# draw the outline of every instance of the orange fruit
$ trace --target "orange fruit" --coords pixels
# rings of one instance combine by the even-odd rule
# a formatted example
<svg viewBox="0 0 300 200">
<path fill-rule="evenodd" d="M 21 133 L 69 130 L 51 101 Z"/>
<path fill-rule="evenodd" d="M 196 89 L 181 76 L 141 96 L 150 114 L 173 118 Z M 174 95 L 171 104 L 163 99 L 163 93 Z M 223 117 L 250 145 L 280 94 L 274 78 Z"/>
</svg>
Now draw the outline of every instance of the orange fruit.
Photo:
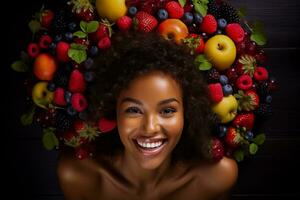
<svg viewBox="0 0 300 200">
<path fill-rule="evenodd" d="M 43 80 L 47 81 L 52 80 L 52 79 L 57 68 L 57 65 L 54 57 L 49 54 L 45 53 L 41 53 L 43 54 L 39 54 L 35 60 L 33 68 L 33 71 L 35 75 L 39 80 Z"/>
</svg>

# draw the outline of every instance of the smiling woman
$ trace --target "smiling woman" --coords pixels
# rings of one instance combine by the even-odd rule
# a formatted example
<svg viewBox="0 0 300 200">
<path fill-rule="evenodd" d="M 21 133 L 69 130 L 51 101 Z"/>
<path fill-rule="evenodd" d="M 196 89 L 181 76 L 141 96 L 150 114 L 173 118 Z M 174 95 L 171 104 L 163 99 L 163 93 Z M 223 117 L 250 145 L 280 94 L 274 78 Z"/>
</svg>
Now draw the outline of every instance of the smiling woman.
<svg viewBox="0 0 300 200">
<path fill-rule="evenodd" d="M 208 97 L 207 86 L 201 74 L 195 67 L 188 50 L 184 46 L 168 41 L 154 33 L 149 34 L 131 33 L 129 34 L 116 34 L 112 39 L 113 47 L 95 61 L 94 66 L 97 75 L 90 92 L 91 99 L 97 111 L 93 114 L 93 118 L 101 116 L 117 122 L 117 128 L 102 134 L 98 138 L 95 145 L 96 149 L 94 157 L 83 160 L 79 160 L 66 152 L 62 153 L 59 163 L 58 172 L 61 187 L 67 199 L 212 199 L 224 198 L 236 181 L 237 175 L 237 166 L 235 161 L 226 157 L 217 162 L 212 161 L 210 151 L 211 129 L 215 123 L 213 114 L 210 108 L 211 103 Z"/>
</svg>

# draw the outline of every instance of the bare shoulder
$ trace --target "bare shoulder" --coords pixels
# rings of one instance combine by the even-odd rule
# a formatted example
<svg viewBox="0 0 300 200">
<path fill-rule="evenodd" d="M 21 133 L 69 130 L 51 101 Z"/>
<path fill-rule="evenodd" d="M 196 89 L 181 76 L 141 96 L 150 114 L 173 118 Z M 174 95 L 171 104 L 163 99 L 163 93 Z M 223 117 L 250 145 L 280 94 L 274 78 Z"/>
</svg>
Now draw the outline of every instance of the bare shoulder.
<svg viewBox="0 0 300 200">
<path fill-rule="evenodd" d="M 221 197 L 227 195 L 235 184 L 237 180 L 238 176 L 238 166 L 235 160 L 231 159 L 227 157 L 224 157 L 219 161 L 215 163 L 206 164 L 203 166 L 199 167 L 199 181 L 201 181 L 203 186 L 204 185 L 207 189 L 207 190 L 219 197 Z"/>
<path fill-rule="evenodd" d="M 88 190 L 95 182 L 98 175 L 97 170 L 95 170 L 94 162 L 90 159 L 80 160 L 76 158 L 70 154 L 61 154 L 59 160 L 58 159 L 57 173 L 60 186 L 63 193 L 66 199 L 82 199 Z"/>
</svg>

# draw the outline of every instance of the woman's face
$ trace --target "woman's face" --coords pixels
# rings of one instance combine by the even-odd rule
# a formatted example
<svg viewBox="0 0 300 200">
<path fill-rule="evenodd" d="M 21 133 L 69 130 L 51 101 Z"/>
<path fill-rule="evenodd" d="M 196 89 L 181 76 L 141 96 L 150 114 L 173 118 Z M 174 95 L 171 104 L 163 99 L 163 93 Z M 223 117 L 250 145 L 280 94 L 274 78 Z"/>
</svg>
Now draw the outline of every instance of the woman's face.
<svg viewBox="0 0 300 200">
<path fill-rule="evenodd" d="M 166 159 L 170 157 L 172 151 L 180 139 L 184 124 L 184 113 L 182 91 L 179 85 L 171 76 L 158 71 L 153 71 L 138 77 L 129 83 L 129 88 L 121 92 L 117 100 L 117 122 L 119 134 L 122 142 L 125 147 L 125 155 L 134 159 L 142 168 L 149 169 L 154 169 L 160 166 Z"/>
</svg>

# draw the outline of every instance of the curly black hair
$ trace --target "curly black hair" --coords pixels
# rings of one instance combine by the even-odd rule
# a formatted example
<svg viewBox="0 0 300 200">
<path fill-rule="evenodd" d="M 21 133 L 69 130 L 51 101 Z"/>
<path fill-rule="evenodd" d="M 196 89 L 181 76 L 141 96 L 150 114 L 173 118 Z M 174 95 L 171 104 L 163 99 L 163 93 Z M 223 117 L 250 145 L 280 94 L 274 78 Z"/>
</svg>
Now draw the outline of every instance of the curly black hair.
<svg viewBox="0 0 300 200">
<path fill-rule="evenodd" d="M 170 75 L 177 81 L 181 87 L 183 92 L 184 120 L 184 124 L 183 133 L 180 141 L 173 152 L 172 160 L 197 160 L 210 158 L 209 148 L 212 128 L 215 123 L 215 117 L 211 110 L 211 102 L 208 97 L 207 83 L 199 70 L 195 67 L 194 58 L 190 53 L 189 49 L 183 45 L 179 45 L 172 41 L 168 41 L 156 33 L 143 34 L 135 32 L 131 32 L 126 34 L 117 34 L 112 37 L 112 47 L 96 59 L 94 63 L 94 68 L 96 75 L 96 79 L 93 84 L 91 94 L 91 100 L 101 116 L 108 118 L 116 119 L 116 107 L 117 97 L 123 89 L 127 88 L 130 82 L 136 77 L 144 74 L 153 70 L 159 70 Z M 116 129 L 110 134 L 103 134 L 106 136 L 99 137 L 100 145 L 101 149 L 107 152 L 113 152 L 117 146 L 122 146 Z M 107 137 L 110 142 L 101 138 Z"/>
</svg>

